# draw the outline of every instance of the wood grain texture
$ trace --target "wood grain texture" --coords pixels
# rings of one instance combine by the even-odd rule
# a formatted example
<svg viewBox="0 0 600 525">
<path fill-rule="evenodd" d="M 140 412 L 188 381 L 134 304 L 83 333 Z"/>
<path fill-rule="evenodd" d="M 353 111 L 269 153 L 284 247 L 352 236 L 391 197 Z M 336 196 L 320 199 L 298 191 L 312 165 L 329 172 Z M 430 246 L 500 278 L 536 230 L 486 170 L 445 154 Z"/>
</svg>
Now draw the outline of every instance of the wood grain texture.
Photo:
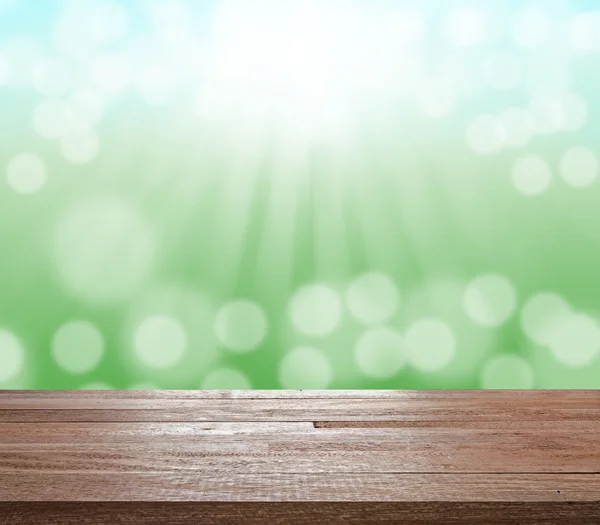
<svg viewBox="0 0 600 525">
<path fill-rule="evenodd" d="M 597 525 L 600 521 L 600 508 L 594 503 L 504 503 L 490 503 L 430 502 L 405 504 L 400 502 L 313 502 L 309 503 L 287 502 L 235 503 L 219 502 L 197 503 L 175 502 L 149 502 L 142 505 L 130 502 L 108 503 L 104 502 L 78 503 L 0 503 L 0 515 L 11 525 L 103 525 L 107 524 L 154 525 L 212 524 L 241 525 L 316 525 L 335 523 L 347 525 L 399 524 L 406 525 L 440 524 L 451 525 L 518 525 L 522 523 L 582 525 Z"/>
<path fill-rule="evenodd" d="M 353 501 L 388 501 L 411 502 L 449 501 L 468 502 L 569 502 L 580 501 L 595 502 L 600 499 L 600 480 L 597 475 L 583 474 L 402 474 L 340 473 L 333 476 L 329 473 L 315 474 L 233 474 L 221 469 L 217 470 L 178 472 L 123 472 L 118 475 L 112 472 L 83 472 L 74 469 L 63 472 L 23 471 L 2 473 L 0 484 L 1 501 L 128 501 Z"/>
<path fill-rule="evenodd" d="M 335 392 L 269 391 L 139 392 L 0 391 L 0 523 L 213 523 L 429 523 L 600 523 L 600 393 L 595 391 L 486 392 L 344 391 Z"/>
<path fill-rule="evenodd" d="M 5 396 L 0 403 L 0 422 L 123 422 L 266 421 L 477 421 L 485 420 L 492 421 L 522 420 L 527 421 L 600 421 L 600 398 L 556 398 L 548 397 L 542 402 L 533 398 L 506 398 L 474 399 L 463 397 L 449 400 L 439 399 L 378 399 L 374 398 L 358 399 L 301 398 L 283 399 L 231 399 L 148 399 L 78 398 L 74 397 L 55 399 L 14 399 Z"/>
</svg>

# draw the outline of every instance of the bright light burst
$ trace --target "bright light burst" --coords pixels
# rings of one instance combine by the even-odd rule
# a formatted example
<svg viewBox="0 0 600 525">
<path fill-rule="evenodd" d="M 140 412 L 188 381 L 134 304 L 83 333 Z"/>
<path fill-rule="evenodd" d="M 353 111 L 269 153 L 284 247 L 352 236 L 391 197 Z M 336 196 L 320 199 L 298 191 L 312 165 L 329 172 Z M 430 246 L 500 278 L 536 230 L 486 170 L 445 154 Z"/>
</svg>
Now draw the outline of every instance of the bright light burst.
<svg viewBox="0 0 600 525">
<path fill-rule="evenodd" d="M 200 109 L 220 103 L 213 96 L 217 93 L 226 118 L 274 118 L 279 124 L 292 129 L 317 133 L 325 127 L 341 125 L 353 117 L 353 111 L 392 87 L 402 89 L 412 81 L 408 45 L 418 37 L 421 20 L 414 12 L 400 12 L 396 9 L 371 9 L 362 1 L 333 0 L 326 2 L 315 0 L 294 0 L 283 2 L 275 0 L 223 0 L 219 5 L 214 20 L 206 70 L 206 96 L 214 95 L 206 101 L 202 93 L 198 101 Z"/>
</svg>

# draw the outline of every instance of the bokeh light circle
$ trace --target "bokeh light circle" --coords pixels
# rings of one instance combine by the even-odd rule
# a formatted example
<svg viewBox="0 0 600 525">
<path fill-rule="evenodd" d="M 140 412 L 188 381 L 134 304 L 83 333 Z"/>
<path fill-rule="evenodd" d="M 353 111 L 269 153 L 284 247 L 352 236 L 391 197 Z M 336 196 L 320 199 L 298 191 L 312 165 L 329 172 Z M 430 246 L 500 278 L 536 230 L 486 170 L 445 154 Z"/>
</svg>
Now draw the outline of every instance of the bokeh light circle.
<svg viewBox="0 0 600 525">
<path fill-rule="evenodd" d="M 61 278 L 71 291 L 84 299 L 95 302 L 109 302 L 121 300 L 128 297 L 142 285 L 152 270 L 158 245 L 156 235 L 140 213 L 124 201 L 106 197 L 99 197 L 81 201 L 67 210 L 56 226 L 54 234 L 54 258 Z"/>
<path fill-rule="evenodd" d="M 506 277 L 496 274 L 485 274 L 477 277 L 467 285 L 463 298 L 463 303 L 465 311 L 474 322 L 482 326 L 491 327 L 498 327 L 505 323 L 514 312 L 516 308 L 517 298 L 516 292 L 512 284 Z"/>
<path fill-rule="evenodd" d="M 499 117 L 499 124 L 501 131 L 504 144 L 511 147 L 522 147 L 528 144 L 532 137 L 532 124 L 530 116 L 525 110 L 518 108 L 509 108 L 502 113 Z"/>
<path fill-rule="evenodd" d="M 16 335 L 10 331 L 5 329 L 0 329 L 0 382 L 6 382 L 15 378 L 22 372 L 25 361 L 25 353 L 22 343 Z"/>
<path fill-rule="evenodd" d="M 33 128 L 40 136 L 49 139 L 58 138 L 66 133 L 73 126 L 74 120 L 73 116 L 67 104 L 62 101 L 53 99 L 47 99 L 41 101 L 34 109 L 32 117 Z"/>
<path fill-rule="evenodd" d="M 202 389 L 207 390 L 247 390 L 252 388 L 250 381 L 245 373 L 239 370 L 233 368 L 221 367 L 213 370 L 207 374 L 202 383 Z"/>
<path fill-rule="evenodd" d="M 528 361 L 521 357 L 516 355 L 498 355 L 490 359 L 485 365 L 481 375 L 481 387 L 485 389 L 530 389 L 534 387 L 534 376 L 532 367 Z"/>
<path fill-rule="evenodd" d="M 585 126 L 588 120 L 589 114 L 589 110 L 588 103 L 579 95 L 572 93 L 568 93 L 563 96 L 562 102 L 565 113 L 564 129 L 571 131 L 575 131 L 579 130 Z"/>
<path fill-rule="evenodd" d="M 268 329 L 268 322 L 267 317 L 263 309 L 257 304 L 248 300 L 237 300 L 229 303 L 222 307 L 217 313 L 215 321 L 215 333 L 217 338 L 224 347 L 239 352 L 246 352 L 255 349 L 263 340 L 266 337 Z"/>
<path fill-rule="evenodd" d="M 60 368 L 72 374 L 80 374 L 89 373 L 97 367 L 103 357 L 104 349 L 104 339 L 99 330 L 91 323 L 87 321 L 71 321 L 59 327 L 52 341 L 51 352 L 54 360 Z"/>
<path fill-rule="evenodd" d="M 182 324 L 176 319 L 167 315 L 156 315 L 144 319 L 137 328 L 134 337 L 134 349 L 138 358 L 144 365 L 156 369 L 167 369 L 176 366 L 182 359 L 188 348 L 188 336 Z"/>
<path fill-rule="evenodd" d="M 552 176 L 551 168 L 546 160 L 542 157 L 531 155 L 519 157 L 515 163 L 512 172 L 512 181 L 516 190 L 522 194 L 528 196 L 533 196 L 542 194 L 547 190 L 550 184 Z"/>
<path fill-rule="evenodd" d="M 543 292 L 530 297 L 525 303 L 521 311 L 521 326 L 525 334 L 534 342 L 540 345 L 549 344 L 552 339 L 552 333 L 556 326 L 558 320 L 571 311 L 571 307 L 560 295 L 550 292 Z"/>
<path fill-rule="evenodd" d="M 333 371 L 330 363 L 326 356 L 318 349 L 311 347 L 300 347 L 291 350 L 284 356 L 279 365 L 279 382 L 282 387 L 286 389 L 326 389 L 329 385 L 333 378 Z"/>
<path fill-rule="evenodd" d="M 558 132 L 564 129 L 567 121 L 565 108 L 561 97 L 543 94 L 534 97 L 530 104 L 528 109 L 532 124 L 533 131 L 541 135 L 550 135 Z"/>
<path fill-rule="evenodd" d="M 355 350 L 355 360 L 358 367 L 365 376 L 376 379 L 387 379 L 392 377 L 398 373 L 406 364 L 406 353 L 403 336 L 400 333 L 390 328 L 374 328 L 365 332 L 357 339 Z"/>
<path fill-rule="evenodd" d="M 96 133 L 90 130 L 85 130 L 81 131 L 68 133 L 61 138 L 60 144 L 61 152 L 65 160 L 77 165 L 86 164 L 92 161 L 98 154 L 100 150 L 100 142 Z"/>
<path fill-rule="evenodd" d="M 587 365 L 600 355 L 600 327 L 597 320 L 585 313 L 567 312 L 556 320 L 555 325 L 551 331 L 549 346 L 555 357 L 563 364 L 572 367 L 582 367 Z"/>
<path fill-rule="evenodd" d="M 582 188 L 590 185 L 597 179 L 600 171 L 600 165 L 597 157 L 591 149 L 584 147 L 573 147 L 564 153 L 560 162 L 560 174 L 564 181 L 569 185 L 575 188 Z"/>
<path fill-rule="evenodd" d="M 301 333 L 308 336 L 321 337 L 331 334 L 338 326 L 341 320 L 342 310 L 341 301 L 337 292 L 328 286 L 321 284 L 311 284 L 299 289 L 289 303 L 289 316 L 294 327 Z"/>
<path fill-rule="evenodd" d="M 426 318 L 414 322 L 406 331 L 404 339 L 408 362 L 415 368 L 423 372 L 433 372 L 441 370 L 447 366 L 455 355 L 456 347 L 456 337 L 449 325 L 441 319 L 433 318 Z"/>
<path fill-rule="evenodd" d="M 385 322 L 394 315 L 398 308 L 400 299 L 398 290 L 394 282 L 387 276 L 380 273 L 372 272 L 361 275 L 357 278 L 348 286 L 345 296 L 346 304 L 351 314 L 358 320 L 365 324 L 379 324 Z"/>
<path fill-rule="evenodd" d="M 468 125 L 466 136 L 467 145 L 478 154 L 487 155 L 497 152 L 501 150 L 504 142 L 503 131 L 498 119 L 491 115 L 481 115 L 474 118 Z"/>
<path fill-rule="evenodd" d="M 8 165 L 6 172 L 6 179 L 8 184 L 15 192 L 23 195 L 27 195 L 35 193 L 42 189 L 46 183 L 47 177 L 47 167 L 38 155 L 30 153 L 23 153 L 12 158 Z"/>
</svg>

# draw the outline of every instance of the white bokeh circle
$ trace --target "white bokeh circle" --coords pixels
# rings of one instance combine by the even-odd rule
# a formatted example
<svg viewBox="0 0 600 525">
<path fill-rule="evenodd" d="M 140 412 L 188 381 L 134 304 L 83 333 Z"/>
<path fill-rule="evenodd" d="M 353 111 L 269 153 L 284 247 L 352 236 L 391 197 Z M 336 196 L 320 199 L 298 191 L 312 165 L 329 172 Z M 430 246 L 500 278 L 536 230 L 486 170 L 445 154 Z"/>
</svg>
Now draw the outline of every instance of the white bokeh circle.
<svg viewBox="0 0 600 525">
<path fill-rule="evenodd" d="M 53 337 L 51 348 L 51 355 L 59 367 L 72 374 L 82 374 L 87 373 L 95 369 L 101 361 L 104 351 L 104 339 L 99 330 L 91 323 L 87 321 L 70 321 L 59 328 Z"/>
<path fill-rule="evenodd" d="M 564 125 L 564 129 L 568 131 L 577 131 L 584 127 L 588 120 L 589 116 L 589 111 L 588 102 L 580 96 L 574 93 L 567 93 L 562 98 L 562 102 L 565 116 Z"/>
<path fill-rule="evenodd" d="M 168 369 L 177 365 L 183 358 L 188 348 L 188 336 L 185 329 L 179 320 L 167 315 L 154 315 L 143 320 L 135 330 L 133 347 L 136 355 L 143 364 L 154 369 Z"/>
<path fill-rule="evenodd" d="M 467 127 L 466 138 L 467 145 L 475 152 L 482 155 L 487 155 L 495 153 L 502 149 L 504 141 L 503 131 L 500 123 L 498 119 L 491 115 L 481 115 L 474 118 Z"/>
<path fill-rule="evenodd" d="M 47 169 L 45 163 L 38 155 L 30 153 L 23 153 L 12 158 L 9 163 L 6 170 L 6 180 L 8 184 L 15 192 L 23 195 L 27 195 L 35 193 L 41 190 L 47 182 Z"/>
<path fill-rule="evenodd" d="M 551 332 L 548 344 L 555 357 L 564 365 L 577 368 L 586 366 L 600 354 L 600 327 L 597 320 L 587 314 L 574 312 L 566 312 L 556 320 Z"/>
<path fill-rule="evenodd" d="M 534 387 L 534 376 L 532 367 L 529 362 L 520 356 L 504 354 L 495 356 L 486 363 L 481 374 L 481 387 L 485 389 L 530 389 Z"/>
<path fill-rule="evenodd" d="M 542 194 L 547 190 L 550 184 L 552 176 L 551 168 L 548 163 L 543 157 L 532 155 L 529 155 L 518 158 L 513 167 L 512 174 L 512 181 L 516 190 L 522 194 L 528 196 L 533 196 Z"/>
<path fill-rule="evenodd" d="M 407 328 L 404 339 L 408 362 L 415 368 L 423 372 L 433 372 L 444 369 L 454 357 L 456 350 L 456 337 L 450 326 L 441 319 L 433 318 L 425 318 L 417 321 Z"/>
<path fill-rule="evenodd" d="M 351 282 L 346 291 L 345 298 L 347 308 L 354 317 L 361 322 L 369 325 L 382 323 L 390 319 L 397 311 L 400 300 L 399 292 L 394 282 L 387 276 L 383 274 L 374 272 L 370 272 L 359 276 L 355 280 Z"/>
<path fill-rule="evenodd" d="M 120 342 L 127 350 L 124 361 L 132 377 L 138 381 L 161 382 L 160 386 L 164 388 L 199 388 L 206 373 L 218 367 L 220 353 L 214 330 L 216 314 L 213 301 L 206 293 L 180 282 L 158 282 L 155 278 L 146 282 L 134 295 L 134 299 L 126 302 L 127 314 L 120 331 Z M 139 327 L 146 328 L 148 357 L 144 362 L 136 348 L 136 335 L 143 335 Z M 152 343 L 153 331 L 166 341 L 165 348 L 153 348 Z M 170 353 L 163 356 L 163 351 Z"/>
<path fill-rule="evenodd" d="M 302 334 L 315 337 L 325 337 L 335 331 L 341 321 L 342 313 L 341 301 L 337 292 L 325 284 L 310 284 L 298 290 L 289 303 L 289 315 L 293 326 Z"/>
<path fill-rule="evenodd" d="M 142 285 L 152 270 L 157 249 L 157 239 L 154 232 L 141 214 L 126 202 L 119 199 L 98 197 L 93 199 L 81 201 L 66 211 L 56 226 L 54 236 L 54 259 L 60 276 L 69 289 L 82 298 L 97 302 L 107 302 L 121 300 L 128 297 Z"/>
<path fill-rule="evenodd" d="M 400 333 L 390 328 L 375 328 L 365 332 L 357 339 L 355 350 L 355 360 L 359 369 L 365 376 L 376 379 L 389 379 L 398 373 L 406 365 L 406 354 L 404 340 Z"/>
<path fill-rule="evenodd" d="M 475 278 L 467 285 L 463 298 L 463 305 L 468 316 L 477 324 L 487 327 L 498 327 L 505 323 L 515 311 L 517 302 L 517 295 L 513 285 L 506 277 L 496 274 L 485 274 Z"/>
<path fill-rule="evenodd" d="M 311 347 L 299 347 L 290 351 L 284 356 L 279 365 L 278 377 L 280 385 L 286 389 L 306 389 L 310 390 L 319 389 L 326 389 L 329 385 L 333 377 L 333 372 L 331 364 L 325 355 L 318 349 Z"/>
<path fill-rule="evenodd" d="M 0 382 L 7 382 L 17 377 L 23 370 L 25 359 L 25 353 L 22 343 L 16 335 L 10 331 L 5 329 L 0 329 Z"/>
<path fill-rule="evenodd" d="M 534 97 L 529 106 L 528 111 L 530 115 L 533 132 L 543 135 L 548 135 L 559 132 L 565 128 L 567 122 L 566 111 L 563 101 L 560 97 L 551 95 L 539 95 Z"/>
<path fill-rule="evenodd" d="M 565 315 L 571 312 L 571 308 L 567 301 L 557 294 L 550 292 L 543 292 L 530 297 L 525 303 L 521 311 L 521 326 L 525 334 L 534 342 L 540 345 L 548 345 L 552 339 L 552 334 L 557 324 L 557 321 Z"/>
<path fill-rule="evenodd" d="M 53 99 L 45 99 L 38 103 L 33 111 L 32 118 L 33 130 L 42 137 L 49 139 L 59 138 L 77 127 L 77 122 L 69 106 L 64 101 Z"/>
<path fill-rule="evenodd" d="M 224 305 L 217 313 L 215 321 L 215 334 L 220 343 L 227 348 L 239 352 L 246 352 L 255 349 L 263 340 L 266 337 L 268 329 L 268 319 L 263 309 L 257 304 L 248 300 L 237 300 Z"/>
<path fill-rule="evenodd" d="M 529 113 L 522 109 L 518 108 L 509 108 L 500 114 L 498 121 L 500 127 L 504 144 L 510 147 L 522 147 L 528 144 L 532 137 L 533 130 L 532 123 Z"/>
<path fill-rule="evenodd" d="M 80 165 L 89 163 L 97 156 L 100 150 L 100 142 L 96 133 L 91 130 L 83 130 L 81 131 L 68 133 L 60 138 L 60 151 L 65 160 L 73 164 Z"/>
<path fill-rule="evenodd" d="M 202 389 L 207 390 L 248 390 L 252 388 L 247 375 L 239 370 L 233 368 L 222 367 L 213 370 L 207 374 L 202 383 Z"/>
<path fill-rule="evenodd" d="M 560 162 L 560 173 L 563 180 L 569 185 L 575 188 L 582 188 L 590 185 L 597 179 L 600 171 L 600 166 L 598 158 L 591 149 L 584 147 L 573 147 L 564 153 Z"/>
</svg>

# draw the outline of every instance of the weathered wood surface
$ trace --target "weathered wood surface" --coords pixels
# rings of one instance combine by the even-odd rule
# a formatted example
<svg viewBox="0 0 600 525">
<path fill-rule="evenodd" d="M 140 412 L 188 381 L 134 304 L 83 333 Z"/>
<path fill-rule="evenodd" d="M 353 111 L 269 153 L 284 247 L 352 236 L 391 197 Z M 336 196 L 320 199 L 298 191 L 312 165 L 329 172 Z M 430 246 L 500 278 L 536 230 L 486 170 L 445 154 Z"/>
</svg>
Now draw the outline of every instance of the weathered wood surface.
<svg viewBox="0 0 600 525">
<path fill-rule="evenodd" d="M 600 523 L 600 391 L 484 392 L 346 391 L 334 392 L 266 391 L 158 392 L 134 392 L 0 391 L 0 523 L 117 523 L 194 523 L 214 519 L 222 523 L 426 523 L 435 519 L 440 523 Z"/>
<path fill-rule="evenodd" d="M 441 523 L 449 525 L 505 525 L 569 523 L 588 525 L 597 525 L 600 521 L 600 513 L 595 503 L 523 503 L 397 502 L 313 502 L 309 504 L 301 502 L 247 502 L 243 504 L 226 502 L 195 503 L 183 502 L 150 502 L 142 504 L 129 502 L 52 503 L 10 503 L 4 504 L 0 502 L 0 514 L 12 525 L 51 524 L 70 525 L 103 524 L 159 525 L 208 524 L 255 525 L 319 525 L 337 523 L 348 525 L 373 525 L 377 524 L 428 525 Z"/>
</svg>

